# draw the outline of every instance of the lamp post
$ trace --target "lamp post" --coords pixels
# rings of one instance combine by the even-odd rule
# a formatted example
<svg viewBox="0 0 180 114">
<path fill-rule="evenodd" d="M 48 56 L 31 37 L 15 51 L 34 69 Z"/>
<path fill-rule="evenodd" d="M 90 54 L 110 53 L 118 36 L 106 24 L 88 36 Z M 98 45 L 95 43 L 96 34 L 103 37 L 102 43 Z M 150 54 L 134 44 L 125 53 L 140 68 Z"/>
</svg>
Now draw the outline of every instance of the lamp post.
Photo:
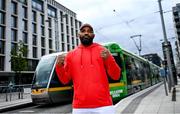
<svg viewBox="0 0 180 114">
<path fill-rule="evenodd" d="M 133 41 L 135 45 L 138 50 L 139 54 L 140 57 L 141 55 L 142 48 L 141 41 L 141 36 L 143 35 L 132 35 L 134 36 L 130 36 L 130 37 Z M 137 44 L 135 40 L 133 38 L 135 37 L 139 37 L 139 47 Z"/>
<path fill-rule="evenodd" d="M 173 99 L 174 95 L 173 96 L 175 89 L 175 85 L 173 75 L 172 68 L 172 64 L 170 58 L 171 60 L 170 55 L 170 48 L 169 50 L 170 46 L 167 38 L 165 27 L 163 13 L 161 2 L 161 0 L 158 0 L 159 7 L 161 20 L 163 32 L 164 39 L 164 43 L 163 44 L 162 42 L 165 53 L 167 63 L 170 76 L 169 74 L 169 77 L 171 78 L 168 78 L 172 80 L 168 82 L 171 82 L 170 86 L 173 88 L 172 101 L 175 101 L 174 97 Z"/>
</svg>

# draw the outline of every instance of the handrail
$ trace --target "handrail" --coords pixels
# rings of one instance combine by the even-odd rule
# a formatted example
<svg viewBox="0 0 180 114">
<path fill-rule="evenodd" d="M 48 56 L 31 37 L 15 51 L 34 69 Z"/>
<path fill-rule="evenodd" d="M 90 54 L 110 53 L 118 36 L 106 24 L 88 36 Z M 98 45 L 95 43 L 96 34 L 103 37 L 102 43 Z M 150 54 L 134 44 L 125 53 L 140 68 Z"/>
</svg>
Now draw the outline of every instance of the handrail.
<svg viewBox="0 0 180 114">
<path fill-rule="evenodd" d="M 18 97 L 18 99 L 23 99 L 24 95 L 22 94 L 30 94 L 31 92 L 27 89 L 25 88 L 29 88 L 30 89 L 32 85 L 33 84 L 28 84 L 14 85 L 11 83 L 8 85 L 0 85 L 0 94 L 5 95 L 6 102 L 9 101 L 13 100 L 12 99 L 12 95 L 17 93 Z M 23 91 L 25 90 L 28 90 L 28 92 Z"/>
</svg>

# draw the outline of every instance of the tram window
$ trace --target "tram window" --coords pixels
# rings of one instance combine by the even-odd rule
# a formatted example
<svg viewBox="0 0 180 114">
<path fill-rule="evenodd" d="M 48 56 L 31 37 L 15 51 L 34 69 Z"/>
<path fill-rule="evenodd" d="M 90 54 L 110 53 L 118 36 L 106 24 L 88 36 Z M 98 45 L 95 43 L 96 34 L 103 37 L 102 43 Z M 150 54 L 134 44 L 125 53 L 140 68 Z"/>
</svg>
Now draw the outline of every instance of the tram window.
<svg viewBox="0 0 180 114">
<path fill-rule="evenodd" d="M 131 57 L 127 56 L 128 55 L 124 55 L 125 61 L 126 70 L 127 80 L 128 85 L 131 85 L 131 83 L 133 79 L 133 75 L 134 71 L 133 73 L 134 69 L 133 71 L 134 65 L 132 61 Z"/>
<path fill-rule="evenodd" d="M 42 58 L 41 59 L 36 69 L 35 75 L 33 81 L 33 87 L 45 87 L 47 86 L 50 75 L 55 61 L 55 56 L 51 56 Z"/>
<path fill-rule="evenodd" d="M 59 87 L 71 85 L 73 84 L 71 82 L 65 85 L 61 83 L 59 79 L 58 78 L 57 74 L 55 70 L 53 70 L 53 74 L 50 82 L 50 87 Z"/>
<path fill-rule="evenodd" d="M 120 81 L 122 79 L 122 73 L 123 69 L 122 65 L 122 61 L 119 53 L 112 53 L 113 56 L 116 62 L 121 69 L 122 69 L 121 72 Z M 119 80 L 114 80 L 109 77 L 111 76 L 108 76 L 109 83 L 118 82 L 119 82 Z"/>
</svg>

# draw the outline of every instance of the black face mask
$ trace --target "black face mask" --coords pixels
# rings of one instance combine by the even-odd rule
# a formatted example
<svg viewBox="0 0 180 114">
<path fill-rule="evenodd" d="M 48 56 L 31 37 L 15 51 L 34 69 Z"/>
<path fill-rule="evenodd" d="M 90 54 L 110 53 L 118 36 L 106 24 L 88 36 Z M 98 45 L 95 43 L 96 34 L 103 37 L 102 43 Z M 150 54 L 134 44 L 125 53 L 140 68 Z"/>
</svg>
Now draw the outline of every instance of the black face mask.
<svg viewBox="0 0 180 114">
<path fill-rule="evenodd" d="M 87 38 L 90 36 L 85 36 L 81 38 L 80 39 L 81 43 L 85 46 L 88 46 L 92 44 L 93 42 L 93 38 Z"/>
</svg>

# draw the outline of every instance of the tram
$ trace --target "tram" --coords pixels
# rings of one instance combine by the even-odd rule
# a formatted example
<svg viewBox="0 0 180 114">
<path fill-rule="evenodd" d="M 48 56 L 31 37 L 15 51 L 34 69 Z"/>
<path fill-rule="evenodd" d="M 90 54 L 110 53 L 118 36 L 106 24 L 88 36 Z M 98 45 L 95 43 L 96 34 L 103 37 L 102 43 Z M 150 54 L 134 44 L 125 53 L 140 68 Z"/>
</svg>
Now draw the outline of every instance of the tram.
<svg viewBox="0 0 180 114">
<path fill-rule="evenodd" d="M 121 71 L 121 78 L 118 80 L 113 80 L 109 78 L 108 77 L 109 81 L 110 93 L 114 102 L 118 101 L 123 98 L 134 93 L 151 86 L 161 81 L 159 74 L 159 67 L 143 58 L 133 54 L 122 48 L 116 43 L 108 43 L 104 44 L 101 44 L 109 50 L 115 59 L 115 60 L 122 70 Z M 31 92 L 31 96 L 33 103 L 37 104 L 56 103 L 57 103 L 65 101 L 72 100 L 73 94 L 73 86 L 71 81 L 68 85 L 63 85 L 59 80 L 56 73 L 55 68 L 56 63 L 57 59 L 57 56 L 63 54 L 67 54 L 67 52 L 58 52 L 60 53 L 56 53 L 43 56 L 40 60 L 35 71 L 34 77 L 33 79 Z"/>
</svg>

